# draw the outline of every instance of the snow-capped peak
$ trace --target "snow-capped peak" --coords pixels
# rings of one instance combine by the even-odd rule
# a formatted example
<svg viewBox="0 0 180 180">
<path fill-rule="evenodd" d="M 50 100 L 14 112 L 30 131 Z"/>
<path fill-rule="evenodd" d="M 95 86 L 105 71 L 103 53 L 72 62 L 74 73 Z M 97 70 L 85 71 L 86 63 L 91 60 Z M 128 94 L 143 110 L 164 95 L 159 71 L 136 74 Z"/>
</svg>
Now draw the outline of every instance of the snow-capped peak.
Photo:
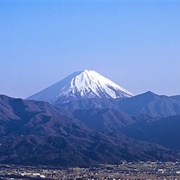
<svg viewBox="0 0 180 180">
<path fill-rule="evenodd" d="M 114 98 L 112 99 L 130 97 L 132 96 L 132 94 L 123 88 L 119 86 L 110 80 L 92 70 L 84 70 L 82 71 L 76 72 L 70 75 L 64 79 L 51 86 L 36 94 L 29 97 L 28 99 L 40 100 L 47 101 L 51 103 L 63 103 L 75 100 L 93 98 Z"/>
</svg>

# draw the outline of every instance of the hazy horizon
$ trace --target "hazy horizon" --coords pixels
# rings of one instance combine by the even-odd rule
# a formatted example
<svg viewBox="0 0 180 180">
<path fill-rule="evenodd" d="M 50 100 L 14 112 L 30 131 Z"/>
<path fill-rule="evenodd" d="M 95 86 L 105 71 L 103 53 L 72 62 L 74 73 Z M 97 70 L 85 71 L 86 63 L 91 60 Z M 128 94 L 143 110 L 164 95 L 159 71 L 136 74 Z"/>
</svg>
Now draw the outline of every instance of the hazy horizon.
<svg viewBox="0 0 180 180">
<path fill-rule="evenodd" d="M 42 2 L 4 2 L 0 1 L 0 30 L 1 34 L 0 49 L 1 60 L 0 73 L 0 79 L 1 83 L 0 90 L 0 94 L 5 94 L 9 96 L 25 98 L 59 81 L 74 72 L 86 69 L 90 70 L 94 70 L 136 95 L 148 91 L 152 91 L 157 94 L 174 95 L 179 95 L 180 85 L 179 81 L 180 73 L 179 69 L 180 65 L 180 38 L 179 34 L 180 30 L 180 2 L 131 2 L 99 2 L 95 1 L 91 2 L 50 2 L 46 1 Z"/>
</svg>

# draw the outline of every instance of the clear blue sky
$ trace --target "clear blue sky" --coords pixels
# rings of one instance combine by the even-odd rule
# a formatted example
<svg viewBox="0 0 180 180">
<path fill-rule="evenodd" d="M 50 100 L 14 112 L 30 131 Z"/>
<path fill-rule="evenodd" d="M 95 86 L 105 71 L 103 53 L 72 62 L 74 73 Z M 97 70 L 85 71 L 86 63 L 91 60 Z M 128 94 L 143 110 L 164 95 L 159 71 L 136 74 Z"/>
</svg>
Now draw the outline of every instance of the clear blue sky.
<svg viewBox="0 0 180 180">
<path fill-rule="evenodd" d="M 54 2 L 43 1 L 39 2 L 33 1 L 26 2 L 4 1 L 0 0 L 0 94 L 5 94 L 11 96 L 24 98 L 58 81 L 73 72 L 85 69 L 92 69 L 107 77 L 133 93 L 138 94 L 150 90 L 158 94 L 164 94 L 171 95 L 180 94 L 180 1 L 168 2 L 163 1 L 139 2 L 134 1 L 125 3 L 118 1 L 114 2 L 96 1 L 90 2 L 86 1 L 82 2 L 67 1 L 63 3 L 62 1 Z"/>
</svg>

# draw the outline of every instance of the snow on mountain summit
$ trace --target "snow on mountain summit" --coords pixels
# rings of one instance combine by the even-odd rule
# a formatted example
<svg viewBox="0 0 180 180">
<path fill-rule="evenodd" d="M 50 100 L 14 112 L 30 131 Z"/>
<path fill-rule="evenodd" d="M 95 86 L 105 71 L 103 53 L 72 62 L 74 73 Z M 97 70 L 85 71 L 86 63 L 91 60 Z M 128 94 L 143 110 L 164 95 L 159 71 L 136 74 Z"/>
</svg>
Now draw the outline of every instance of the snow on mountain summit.
<svg viewBox="0 0 180 180">
<path fill-rule="evenodd" d="M 51 103 L 65 103 L 74 100 L 86 99 L 91 98 L 114 98 L 112 99 L 130 97 L 133 95 L 132 94 L 123 88 L 103 76 L 92 70 L 85 70 L 83 71 L 75 72 L 62 80 L 51 86 L 29 97 L 28 99 L 38 100 L 43 101 L 47 101 Z"/>
</svg>

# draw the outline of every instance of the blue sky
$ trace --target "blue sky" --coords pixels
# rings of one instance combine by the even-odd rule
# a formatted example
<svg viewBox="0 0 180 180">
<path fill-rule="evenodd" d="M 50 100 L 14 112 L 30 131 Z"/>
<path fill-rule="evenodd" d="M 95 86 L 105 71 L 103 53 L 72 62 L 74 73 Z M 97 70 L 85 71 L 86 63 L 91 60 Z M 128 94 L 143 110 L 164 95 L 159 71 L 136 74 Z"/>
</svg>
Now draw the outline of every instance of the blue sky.
<svg viewBox="0 0 180 180">
<path fill-rule="evenodd" d="M 134 94 L 138 94 L 150 90 L 158 94 L 162 94 L 171 95 L 180 94 L 180 1 L 169 2 L 167 1 L 138 1 L 125 2 L 115 1 L 90 1 L 48 1 L 4 1 L 0 0 L 0 80 L 1 84 L 0 89 L 0 94 L 5 94 L 11 96 L 24 98 L 58 81 L 73 72 L 85 69 L 92 69 L 107 77 Z"/>
</svg>

